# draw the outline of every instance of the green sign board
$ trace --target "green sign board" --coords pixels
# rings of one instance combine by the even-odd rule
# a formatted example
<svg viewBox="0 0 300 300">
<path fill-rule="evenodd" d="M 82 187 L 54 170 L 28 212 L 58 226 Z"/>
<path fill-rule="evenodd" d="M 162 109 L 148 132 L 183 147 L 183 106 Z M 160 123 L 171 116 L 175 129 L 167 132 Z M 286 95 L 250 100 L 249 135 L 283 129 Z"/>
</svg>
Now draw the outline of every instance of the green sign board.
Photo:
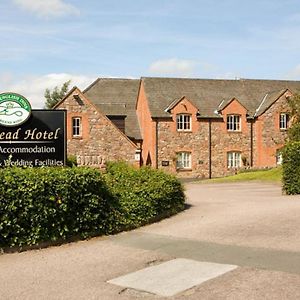
<svg viewBox="0 0 300 300">
<path fill-rule="evenodd" d="M 0 125 L 3 126 L 11 127 L 20 125 L 27 121 L 31 114 L 31 106 L 28 100 L 24 97 L 18 94 L 14 93 L 2 93 L 0 96 Z"/>
</svg>

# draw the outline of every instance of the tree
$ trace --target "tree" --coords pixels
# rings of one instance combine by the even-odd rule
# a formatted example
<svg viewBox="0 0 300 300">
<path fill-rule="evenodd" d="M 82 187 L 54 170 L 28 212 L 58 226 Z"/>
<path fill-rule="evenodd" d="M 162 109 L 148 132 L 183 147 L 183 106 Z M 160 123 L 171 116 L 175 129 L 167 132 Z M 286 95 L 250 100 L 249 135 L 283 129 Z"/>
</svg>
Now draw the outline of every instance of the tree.
<svg viewBox="0 0 300 300">
<path fill-rule="evenodd" d="M 294 94 L 294 95 L 288 98 L 288 102 L 290 110 L 290 114 L 291 118 L 290 123 L 293 127 L 294 124 L 300 123 L 300 94 Z"/>
<path fill-rule="evenodd" d="M 288 130 L 288 139 L 282 153 L 283 160 L 282 164 L 283 168 L 282 170 L 283 174 L 282 177 L 283 187 L 283 191 L 287 194 L 300 194 L 300 155 L 299 157 L 300 149 L 300 94 L 295 94 L 287 100 L 288 102 L 290 110 L 290 127 Z"/>
<path fill-rule="evenodd" d="M 44 96 L 46 100 L 45 103 L 45 107 L 46 109 L 50 109 L 54 107 L 57 103 L 63 99 L 67 92 L 70 84 L 71 82 L 71 80 L 67 80 L 69 81 L 64 82 L 62 86 L 62 87 L 59 88 L 57 85 L 51 92 L 51 90 L 47 88 L 45 91 Z"/>
<path fill-rule="evenodd" d="M 288 135 L 289 141 L 300 141 L 300 94 L 294 94 L 293 96 L 288 99 L 289 109 L 290 107 L 290 114 L 289 112 L 290 118 L 290 127 L 288 131 Z"/>
</svg>

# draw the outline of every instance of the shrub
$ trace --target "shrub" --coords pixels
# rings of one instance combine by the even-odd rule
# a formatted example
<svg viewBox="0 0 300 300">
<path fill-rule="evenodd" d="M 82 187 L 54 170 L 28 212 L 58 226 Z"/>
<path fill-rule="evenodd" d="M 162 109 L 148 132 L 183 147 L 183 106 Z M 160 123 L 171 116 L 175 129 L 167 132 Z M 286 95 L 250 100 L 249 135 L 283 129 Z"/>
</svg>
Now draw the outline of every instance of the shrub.
<svg viewBox="0 0 300 300">
<path fill-rule="evenodd" d="M 300 123 L 296 123 L 294 124 L 293 125 L 293 126 L 289 128 L 288 132 L 288 136 L 290 141 L 300 141 Z"/>
<path fill-rule="evenodd" d="M 0 237 L 0 247 L 7 247 L 33 245 L 48 241 L 64 240 L 74 237 L 86 237 L 117 232 L 121 230 L 133 228 L 173 214 L 184 208 L 184 194 L 180 182 L 174 177 L 155 170 L 144 168 L 138 170 L 123 163 L 114 163 L 109 165 L 105 175 L 94 169 L 88 168 L 8 168 L 0 169 Z"/>
<path fill-rule="evenodd" d="M 182 185 L 174 176 L 146 167 L 138 169 L 121 162 L 117 163 L 108 163 L 107 168 L 106 181 L 112 194 L 118 201 L 118 217 L 116 225 L 119 229 L 127 229 L 134 228 L 153 221 L 176 213 L 184 208 L 184 202 L 185 198 Z"/>
<path fill-rule="evenodd" d="M 286 145 L 283 150 L 283 165 L 282 163 L 283 169 L 283 189 L 286 194 L 300 194 L 300 142 L 291 142 Z"/>
<path fill-rule="evenodd" d="M 17 168 L 0 169 L 0 246 L 13 246 L 32 245 L 42 241 L 54 241 L 58 239 L 66 239 L 75 235 L 85 237 L 95 233 L 102 234 L 107 232 L 110 225 L 108 224 L 111 220 L 110 199 L 111 198 L 101 175 L 98 171 L 92 169 L 80 168 L 29 168 L 25 169 Z"/>
<path fill-rule="evenodd" d="M 75 155 L 70 155 L 67 157 L 66 164 L 68 167 L 76 167 L 77 165 L 77 159 Z"/>
</svg>

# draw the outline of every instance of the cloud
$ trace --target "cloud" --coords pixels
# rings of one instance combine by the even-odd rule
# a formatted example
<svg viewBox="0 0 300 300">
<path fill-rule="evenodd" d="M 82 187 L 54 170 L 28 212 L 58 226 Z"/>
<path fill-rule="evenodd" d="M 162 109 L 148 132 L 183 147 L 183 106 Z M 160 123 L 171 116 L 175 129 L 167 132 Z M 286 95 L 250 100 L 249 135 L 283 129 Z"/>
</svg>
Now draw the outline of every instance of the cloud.
<svg viewBox="0 0 300 300">
<path fill-rule="evenodd" d="M 84 89 L 96 79 L 96 77 L 63 73 L 56 74 L 54 73 L 41 76 L 33 76 L 21 78 L 21 79 L 14 82 L 12 74 L 4 73 L 0 75 L 0 92 L 15 92 L 21 94 L 28 99 L 31 104 L 33 108 L 43 108 L 45 100 L 44 95 L 46 88 L 48 88 L 51 90 L 56 86 L 62 86 L 63 83 L 69 80 L 71 80 L 70 88 L 75 85 L 81 89 Z"/>
<path fill-rule="evenodd" d="M 188 77 L 193 75 L 195 70 L 196 64 L 198 64 L 194 61 L 190 60 L 186 60 L 174 58 L 170 58 L 172 59 L 159 60 L 152 63 L 149 68 L 150 73 L 157 75 L 168 75 L 184 77 Z"/>
<path fill-rule="evenodd" d="M 72 5 L 64 2 L 63 0 L 13 0 L 14 4 L 25 10 L 33 13 L 42 18 L 51 18 L 60 17 L 68 15 L 77 15 L 80 13 L 79 9 Z"/>
</svg>

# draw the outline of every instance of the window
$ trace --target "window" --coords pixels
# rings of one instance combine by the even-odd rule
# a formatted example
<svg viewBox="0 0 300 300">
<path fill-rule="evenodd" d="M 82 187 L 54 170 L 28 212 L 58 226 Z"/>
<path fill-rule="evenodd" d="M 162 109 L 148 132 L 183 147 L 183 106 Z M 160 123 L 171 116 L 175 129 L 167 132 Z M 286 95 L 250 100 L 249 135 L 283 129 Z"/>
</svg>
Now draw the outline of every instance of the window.
<svg viewBox="0 0 300 300">
<path fill-rule="evenodd" d="M 177 153 L 177 161 L 176 165 L 177 169 L 191 169 L 191 153 L 187 152 L 181 152 Z"/>
<path fill-rule="evenodd" d="M 230 168 L 237 168 L 241 167 L 241 153 L 239 152 L 228 152 L 227 155 L 227 167 Z"/>
<path fill-rule="evenodd" d="M 282 163 L 282 149 L 277 149 L 276 154 L 276 163 L 277 165 L 281 165 Z"/>
<path fill-rule="evenodd" d="M 227 115 L 227 130 L 230 131 L 239 131 L 241 130 L 240 119 L 241 119 L 239 115 Z"/>
<path fill-rule="evenodd" d="M 75 137 L 80 137 L 82 135 L 82 131 L 81 118 L 79 117 L 75 117 L 73 118 L 72 119 L 72 136 Z"/>
<path fill-rule="evenodd" d="M 177 115 L 177 131 L 191 131 L 191 115 L 184 114 L 181 114 Z"/>
<path fill-rule="evenodd" d="M 288 127 L 289 115 L 286 113 L 281 113 L 280 115 L 279 122 L 279 126 L 281 130 L 286 130 Z"/>
</svg>

